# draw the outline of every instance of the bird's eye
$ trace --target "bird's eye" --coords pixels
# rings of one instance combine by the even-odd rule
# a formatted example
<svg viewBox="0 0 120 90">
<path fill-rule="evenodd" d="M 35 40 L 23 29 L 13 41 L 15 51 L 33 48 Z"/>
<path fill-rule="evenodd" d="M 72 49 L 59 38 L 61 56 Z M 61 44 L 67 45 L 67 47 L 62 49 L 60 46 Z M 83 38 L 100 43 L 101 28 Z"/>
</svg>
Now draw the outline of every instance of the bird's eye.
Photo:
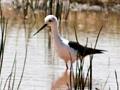
<svg viewBox="0 0 120 90">
<path fill-rule="evenodd" d="M 52 20 L 49 20 L 49 22 L 52 22 Z"/>
</svg>

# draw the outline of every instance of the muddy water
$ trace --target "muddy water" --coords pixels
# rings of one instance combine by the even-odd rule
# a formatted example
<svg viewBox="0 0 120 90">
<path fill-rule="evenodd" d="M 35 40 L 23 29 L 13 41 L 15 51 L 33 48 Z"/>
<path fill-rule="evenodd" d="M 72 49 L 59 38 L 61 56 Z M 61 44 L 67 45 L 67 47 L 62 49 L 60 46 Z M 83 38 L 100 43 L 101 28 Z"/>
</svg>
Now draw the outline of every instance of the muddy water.
<svg viewBox="0 0 120 90">
<path fill-rule="evenodd" d="M 75 12 L 73 11 L 69 13 L 68 19 L 67 21 L 63 20 L 61 20 L 60 27 L 60 32 L 61 36 L 67 39 L 75 41 L 74 28 L 75 27 L 77 31 L 77 34 L 79 42 L 83 45 L 87 44 L 86 43 L 87 37 L 88 39 L 88 45 L 89 47 L 94 46 L 97 35 L 101 26 L 103 25 L 103 29 L 100 35 L 100 36 L 99 40 L 97 44 L 97 48 L 105 50 L 108 50 L 104 54 L 94 55 L 93 64 L 93 89 L 97 88 L 96 87 L 100 89 L 104 87 L 106 81 L 108 77 L 108 79 L 107 83 L 105 87 L 105 90 L 109 89 L 110 86 L 111 90 L 116 90 L 117 86 L 116 83 L 115 74 L 115 70 L 117 71 L 118 77 L 118 82 L 120 82 L 120 59 L 119 61 L 120 55 L 120 23 L 119 18 L 120 20 L 119 14 L 115 13 L 102 12 Z M 27 43 L 27 58 L 24 75 L 22 81 L 20 88 L 20 90 L 65 90 L 69 87 L 67 87 L 67 83 L 69 83 L 69 70 L 67 71 L 63 60 L 56 56 L 55 52 L 54 51 L 51 34 L 49 30 L 49 28 L 46 28 L 35 36 L 33 38 L 33 34 L 43 25 L 44 21 L 44 14 L 39 12 L 40 13 L 36 13 L 37 18 L 35 23 L 34 21 L 34 17 L 30 18 L 26 21 L 26 36 L 28 38 Z M 12 19 L 6 15 L 7 18 L 9 18 L 8 28 L 7 35 L 5 50 L 4 59 L 1 78 L 2 82 L 2 88 L 3 90 L 4 83 L 11 71 L 11 70 L 15 55 L 15 52 L 17 52 L 16 61 L 16 73 L 15 84 L 14 89 L 16 89 L 21 75 L 25 56 L 25 47 L 26 43 L 25 38 L 25 31 L 23 23 L 21 16 L 15 16 L 19 18 L 12 18 Z M 84 71 L 86 74 L 89 64 L 89 57 L 88 55 L 85 59 Z M 74 72 L 75 70 L 76 63 L 73 64 Z M 8 85 L 6 88 L 7 89 Z"/>
</svg>

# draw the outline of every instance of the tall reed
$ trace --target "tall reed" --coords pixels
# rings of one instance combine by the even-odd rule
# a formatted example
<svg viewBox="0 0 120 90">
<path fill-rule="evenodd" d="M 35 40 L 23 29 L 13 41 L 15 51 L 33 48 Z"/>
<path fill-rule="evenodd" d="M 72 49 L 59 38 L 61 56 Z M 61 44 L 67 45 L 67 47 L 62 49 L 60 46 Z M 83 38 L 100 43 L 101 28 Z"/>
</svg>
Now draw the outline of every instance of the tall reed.
<svg viewBox="0 0 120 90">
<path fill-rule="evenodd" d="M 16 73 L 16 57 L 17 53 L 15 53 L 15 57 L 14 60 L 11 71 L 5 82 L 3 90 L 5 90 L 7 83 L 8 81 L 8 90 L 11 90 L 9 89 L 14 90 L 15 77 Z M 12 79 L 12 75 L 14 75 L 13 78 L 13 82 Z M 14 72 L 14 73 L 13 74 L 13 72 Z M 11 82 L 12 82 L 13 83 L 11 83 Z M 12 84 L 12 87 L 11 85 Z"/>
<path fill-rule="evenodd" d="M 24 27 L 25 37 L 26 46 L 25 44 L 25 55 L 23 67 L 21 75 L 17 89 L 18 90 L 19 90 L 23 77 L 25 69 L 27 57 L 28 44 L 28 37 L 26 28 L 26 24 L 25 20 L 26 20 L 25 17 L 23 23 Z M 26 15 L 24 11 L 24 13 L 24 18 Z"/>
<path fill-rule="evenodd" d="M 0 76 L 1 74 L 3 62 L 4 52 L 5 47 L 6 35 L 7 29 L 8 19 L 7 21 L 3 15 L 2 17 L 2 11 L 0 12 L 1 18 L 1 35 L 0 48 Z"/>
<path fill-rule="evenodd" d="M 91 90 L 92 90 L 92 65 L 93 55 L 90 56 L 90 64 L 88 69 L 87 72 L 86 76 L 84 78 L 83 72 L 84 62 L 84 58 L 83 60 L 84 56 L 86 49 L 85 49 L 82 57 L 79 57 L 79 55 L 75 56 L 78 58 L 76 59 L 80 58 L 80 64 L 77 60 L 76 63 L 76 71 L 74 76 L 72 77 L 73 79 L 74 87 L 73 85 L 74 90 L 84 90 L 86 86 L 88 78 L 90 78 L 90 81 L 88 83 L 88 89 Z M 101 31 L 103 26 L 102 25 L 97 36 L 95 44 L 94 49 L 92 53 L 93 53 L 96 47 L 99 37 Z M 76 30 L 74 27 L 76 40 L 78 44 L 79 45 L 78 39 L 77 36 Z M 72 90 L 71 77 L 70 78 L 70 84 L 69 88 L 71 88 L 68 90 Z M 85 47 L 87 47 L 88 41 L 88 39 L 87 39 Z M 73 73 L 74 73 L 72 69 L 71 69 L 70 74 Z M 71 59 L 72 61 L 72 58 L 70 54 Z M 73 68 L 72 66 L 71 64 L 71 68 Z M 71 63 L 72 65 L 72 62 Z"/>
<path fill-rule="evenodd" d="M 1 76 L 1 72 L 3 63 L 4 50 L 5 46 L 6 36 L 7 25 L 8 21 L 6 20 L 5 19 L 2 15 L 2 13 L 1 11 L 1 15 L 2 17 L 1 18 L 1 39 L 0 54 L 1 61 L 0 65 L 1 63 L 0 68 L 0 74 Z M 14 60 L 11 71 L 4 84 L 3 90 L 5 90 L 8 85 L 8 90 L 14 90 L 15 85 L 16 73 L 16 61 L 17 51 L 16 51 Z M 24 63 L 22 69 L 23 67 L 20 79 L 18 83 L 17 90 L 19 90 L 23 77 L 23 76 L 25 69 L 26 62 L 27 56 L 27 44 L 28 40 L 27 35 L 28 37 L 26 30 L 26 17 L 28 14 L 27 15 L 28 9 L 28 2 L 26 2 L 23 12 L 24 16 L 23 20 L 24 19 L 23 21 L 25 33 L 25 38 L 26 42 L 25 49 L 26 47 L 25 54 Z M 24 4 L 24 0 L 23 0 L 23 2 Z"/>
<path fill-rule="evenodd" d="M 119 90 L 119 86 L 117 74 L 116 70 L 115 69 L 115 74 L 117 87 L 117 90 Z"/>
</svg>

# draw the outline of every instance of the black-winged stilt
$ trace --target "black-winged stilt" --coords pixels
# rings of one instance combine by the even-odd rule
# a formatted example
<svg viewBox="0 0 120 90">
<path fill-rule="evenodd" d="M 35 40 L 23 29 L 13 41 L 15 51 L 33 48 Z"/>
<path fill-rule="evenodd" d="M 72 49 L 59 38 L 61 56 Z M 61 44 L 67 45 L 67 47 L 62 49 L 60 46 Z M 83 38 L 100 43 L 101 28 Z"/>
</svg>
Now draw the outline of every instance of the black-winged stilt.
<svg viewBox="0 0 120 90">
<path fill-rule="evenodd" d="M 45 24 L 33 35 L 35 35 L 44 28 L 44 27 L 49 26 L 51 27 L 52 35 L 53 33 L 54 47 L 55 51 L 58 56 L 64 60 L 66 65 L 66 69 L 68 69 L 68 67 L 67 63 L 70 59 L 72 62 L 72 63 L 76 61 L 77 53 L 78 53 L 80 57 L 82 57 L 84 53 L 84 57 L 91 54 L 103 53 L 101 52 L 105 50 L 103 50 L 95 49 L 95 50 L 91 48 L 85 47 L 77 43 L 78 42 L 69 41 L 61 37 L 60 36 L 58 32 L 59 28 L 58 30 L 58 24 L 59 26 L 57 18 L 53 15 L 49 15 L 45 17 Z M 71 58 L 70 56 L 71 54 Z"/>
</svg>

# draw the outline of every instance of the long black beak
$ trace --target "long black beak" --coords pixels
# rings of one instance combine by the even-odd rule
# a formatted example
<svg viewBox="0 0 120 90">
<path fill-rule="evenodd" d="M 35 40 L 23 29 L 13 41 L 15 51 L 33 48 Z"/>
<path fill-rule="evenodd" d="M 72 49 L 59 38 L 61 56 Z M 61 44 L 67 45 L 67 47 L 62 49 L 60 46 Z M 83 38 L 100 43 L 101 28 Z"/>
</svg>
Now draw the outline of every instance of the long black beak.
<svg viewBox="0 0 120 90">
<path fill-rule="evenodd" d="M 40 31 L 48 25 L 46 24 L 45 24 L 32 36 L 34 36 Z"/>
</svg>

